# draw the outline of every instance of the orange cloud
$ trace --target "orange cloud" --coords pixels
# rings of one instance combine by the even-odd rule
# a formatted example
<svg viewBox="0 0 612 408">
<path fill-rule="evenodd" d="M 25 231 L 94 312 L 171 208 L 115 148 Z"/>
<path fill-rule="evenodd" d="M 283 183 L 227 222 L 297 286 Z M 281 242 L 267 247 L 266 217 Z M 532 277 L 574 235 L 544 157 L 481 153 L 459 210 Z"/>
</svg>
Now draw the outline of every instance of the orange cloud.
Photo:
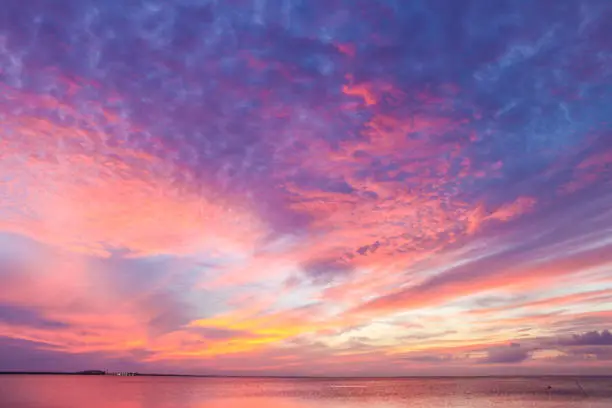
<svg viewBox="0 0 612 408">
<path fill-rule="evenodd" d="M 190 349 L 186 349 L 170 342 L 165 348 L 158 358 L 185 358 L 189 357 L 208 358 L 221 355 L 250 352 L 264 349 L 300 334 L 311 332 L 317 330 L 320 324 L 326 326 L 325 322 L 317 324 L 308 317 L 306 312 L 294 311 L 286 311 L 277 313 L 267 314 L 259 317 L 251 313 L 247 316 L 242 316 L 233 312 L 228 314 L 194 321 L 189 324 L 189 329 L 193 330 L 198 328 L 226 330 L 233 331 L 237 335 L 224 339 L 211 342 L 201 343 Z M 188 331 L 174 333 L 178 342 L 183 342 L 185 333 L 190 336 Z M 191 336 L 197 338 L 197 334 Z"/>
</svg>

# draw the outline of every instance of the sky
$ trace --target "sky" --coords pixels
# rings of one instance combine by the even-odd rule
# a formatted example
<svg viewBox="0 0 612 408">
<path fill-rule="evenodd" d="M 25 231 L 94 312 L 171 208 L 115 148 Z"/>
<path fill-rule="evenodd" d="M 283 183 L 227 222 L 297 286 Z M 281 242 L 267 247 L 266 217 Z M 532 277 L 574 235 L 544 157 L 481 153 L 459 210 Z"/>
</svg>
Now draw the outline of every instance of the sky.
<svg viewBox="0 0 612 408">
<path fill-rule="evenodd" d="M 115 0 L 2 1 L 0 16 L 0 370 L 73 370 L 98 369 L 197 374 L 344 376 L 555 374 L 612 374 L 612 98 L 612 2 L 605 0 L 412 0 Z"/>
</svg>

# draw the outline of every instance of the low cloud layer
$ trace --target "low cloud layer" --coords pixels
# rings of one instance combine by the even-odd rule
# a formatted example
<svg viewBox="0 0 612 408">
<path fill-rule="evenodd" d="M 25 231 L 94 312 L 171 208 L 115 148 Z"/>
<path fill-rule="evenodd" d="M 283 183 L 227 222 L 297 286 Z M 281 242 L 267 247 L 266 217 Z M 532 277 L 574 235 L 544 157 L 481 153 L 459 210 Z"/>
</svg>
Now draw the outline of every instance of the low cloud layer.
<svg viewBox="0 0 612 408">
<path fill-rule="evenodd" d="M 604 330 L 600 332 L 598 331 L 592 331 L 582 334 L 575 334 L 569 339 L 562 340 L 560 344 L 567 346 L 612 346 L 612 333 L 608 330 Z"/>
<path fill-rule="evenodd" d="M 513 343 L 505 347 L 498 347 L 492 348 L 487 351 L 487 356 L 484 361 L 485 363 L 496 364 L 513 364 L 520 363 L 526 360 L 530 357 L 530 351 L 524 347 L 517 343 Z"/>
</svg>

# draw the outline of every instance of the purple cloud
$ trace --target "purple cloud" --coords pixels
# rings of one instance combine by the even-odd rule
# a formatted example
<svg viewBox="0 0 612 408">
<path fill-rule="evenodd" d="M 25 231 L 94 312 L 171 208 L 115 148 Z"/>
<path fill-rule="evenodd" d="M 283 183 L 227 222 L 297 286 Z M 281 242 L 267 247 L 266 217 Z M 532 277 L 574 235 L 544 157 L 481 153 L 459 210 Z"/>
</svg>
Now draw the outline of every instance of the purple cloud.
<svg viewBox="0 0 612 408">
<path fill-rule="evenodd" d="M 608 330 L 604 330 L 600 332 L 598 331 L 592 331 L 581 334 L 575 334 L 569 339 L 564 339 L 560 341 L 560 344 L 567 346 L 612 346 L 612 333 Z"/>
<path fill-rule="evenodd" d="M 353 268 L 349 263 L 339 259 L 325 258 L 321 259 L 317 259 L 311 260 L 303 264 L 302 266 L 305 276 L 313 283 L 319 285 L 328 284 L 339 279 L 342 279 L 346 277 L 352 272 Z"/>
<path fill-rule="evenodd" d="M 454 359 L 451 354 L 415 354 L 404 357 L 404 359 L 411 362 L 422 363 L 447 363 Z"/>
<path fill-rule="evenodd" d="M 13 371 L 35 370 L 33 371 L 73 372 L 91 369 L 105 369 L 121 371 L 138 371 L 143 372 L 147 371 L 147 365 L 137 361 L 134 357 L 143 356 L 143 352 L 135 351 L 132 355 L 129 351 L 127 355 L 119 356 L 108 353 L 81 353 L 77 354 L 67 353 L 45 343 L 9 338 L 0 336 L 0 370 Z"/>
<path fill-rule="evenodd" d="M 70 325 L 60 321 L 48 319 L 43 316 L 40 311 L 33 309 L 21 306 L 6 304 L 0 304 L 0 322 L 15 326 L 22 326 L 47 329 L 66 329 L 70 327 Z"/>
<path fill-rule="evenodd" d="M 245 331 L 239 330 L 227 329 L 211 327 L 198 327 L 194 328 L 190 328 L 188 332 L 195 333 L 201 337 L 203 341 L 212 340 L 229 340 L 233 338 L 248 338 L 254 336 L 250 333 Z"/>
<path fill-rule="evenodd" d="M 489 348 L 487 351 L 487 357 L 481 362 L 489 364 L 515 364 L 520 363 L 530 358 L 531 351 L 517 343 L 513 343 L 508 346 L 496 347 Z"/>
</svg>

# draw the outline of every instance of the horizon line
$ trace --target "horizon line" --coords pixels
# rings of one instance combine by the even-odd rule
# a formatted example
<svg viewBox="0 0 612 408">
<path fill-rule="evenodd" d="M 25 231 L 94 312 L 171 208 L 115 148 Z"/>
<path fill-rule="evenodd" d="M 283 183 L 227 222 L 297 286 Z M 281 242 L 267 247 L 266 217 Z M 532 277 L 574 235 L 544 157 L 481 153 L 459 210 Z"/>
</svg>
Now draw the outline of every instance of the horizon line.
<svg viewBox="0 0 612 408">
<path fill-rule="evenodd" d="M 157 373 L 142 373 L 134 371 L 118 371 L 133 373 L 133 376 L 166 377 L 218 378 L 265 378 L 288 379 L 417 379 L 456 378 L 533 378 L 556 377 L 572 378 L 573 377 L 591 377 L 612 378 L 612 374 L 529 374 L 513 375 L 509 374 L 489 375 L 413 375 L 379 376 L 319 376 L 297 375 L 245 375 L 201 374 L 179 374 Z M 103 376 L 116 377 L 121 376 L 99 370 L 69 371 L 9 371 L 0 371 L 0 375 L 71 375 L 94 376 Z M 104 374 L 92 374 L 91 371 L 97 371 L 104 372 Z"/>
</svg>

